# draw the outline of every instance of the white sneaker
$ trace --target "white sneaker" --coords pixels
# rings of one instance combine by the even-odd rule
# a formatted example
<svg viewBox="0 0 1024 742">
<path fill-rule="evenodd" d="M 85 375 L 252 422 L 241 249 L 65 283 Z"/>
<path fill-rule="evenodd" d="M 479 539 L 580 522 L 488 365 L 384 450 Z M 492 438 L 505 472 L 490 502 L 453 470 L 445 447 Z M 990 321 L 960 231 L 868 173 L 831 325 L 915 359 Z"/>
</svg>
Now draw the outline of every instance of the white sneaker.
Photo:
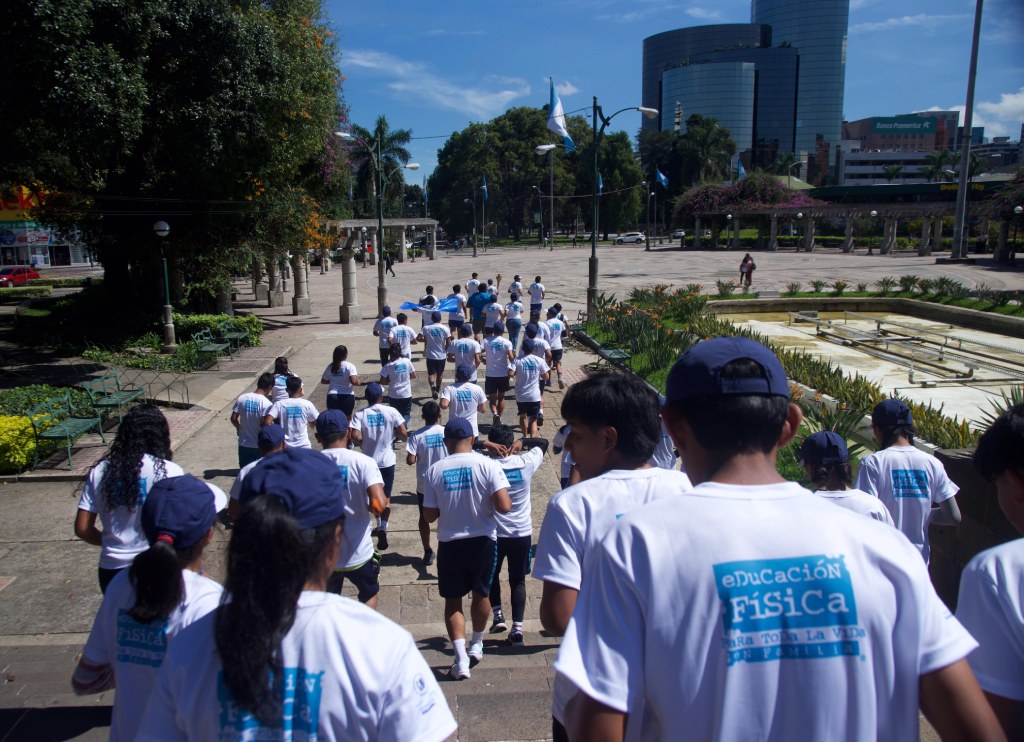
<svg viewBox="0 0 1024 742">
<path fill-rule="evenodd" d="M 469 657 L 469 664 L 470 668 L 475 667 L 483 659 L 483 643 L 481 641 L 477 643 L 472 643 L 468 646 L 467 653 Z"/>
<path fill-rule="evenodd" d="M 461 665 L 457 660 L 451 667 L 449 671 L 449 676 L 454 680 L 459 681 L 457 680 L 469 679 L 471 675 L 469 667 Z"/>
</svg>

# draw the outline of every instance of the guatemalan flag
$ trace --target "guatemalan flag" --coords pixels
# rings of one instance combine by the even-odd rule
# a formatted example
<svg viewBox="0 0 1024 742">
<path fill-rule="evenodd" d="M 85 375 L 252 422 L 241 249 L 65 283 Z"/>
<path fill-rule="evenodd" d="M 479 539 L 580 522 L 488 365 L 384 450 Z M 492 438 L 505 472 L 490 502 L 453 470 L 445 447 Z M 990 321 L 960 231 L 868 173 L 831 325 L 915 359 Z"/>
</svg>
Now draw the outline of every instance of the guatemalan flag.
<svg viewBox="0 0 1024 742">
<path fill-rule="evenodd" d="M 741 160 L 738 163 L 738 180 L 743 180 L 746 176 L 746 172 Z"/>
<path fill-rule="evenodd" d="M 602 176 L 600 172 L 598 172 L 598 176 L 597 185 L 598 195 L 603 195 L 603 180 Z"/>
<path fill-rule="evenodd" d="M 669 186 L 669 182 L 667 178 L 660 170 L 661 169 L 656 169 L 656 179 L 658 183 L 667 189 Z"/>
<path fill-rule="evenodd" d="M 488 191 L 487 186 L 486 175 L 482 175 L 482 184 L 481 188 L 482 192 L 482 196 L 484 201 L 488 200 Z"/>
<path fill-rule="evenodd" d="M 549 130 L 559 135 L 563 138 L 565 149 L 570 152 L 574 151 L 575 147 L 566 127 L 565 116 L 561 102 L 553 85 L 553 79 L 549 78 L 550 84 L 550 97 L 549 116 L 547 127 Z"/>
</svg>

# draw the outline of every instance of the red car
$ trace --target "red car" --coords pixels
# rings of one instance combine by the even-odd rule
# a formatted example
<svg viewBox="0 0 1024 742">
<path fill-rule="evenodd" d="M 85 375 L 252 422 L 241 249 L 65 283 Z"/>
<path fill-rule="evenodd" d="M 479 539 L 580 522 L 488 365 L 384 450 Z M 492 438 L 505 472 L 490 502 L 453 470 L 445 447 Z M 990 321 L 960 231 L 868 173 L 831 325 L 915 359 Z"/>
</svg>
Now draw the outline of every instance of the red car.
<svg viewBox="0 0 1024 742">
<path fill-rule="evenodd" d="M 36 279 L 40 278 L 39 273 L 33 268 L 29 266 L 7 266 L 0 269 L 0 287 L 4 287 L 25 285 L 29 279 Z"/>
</svg>

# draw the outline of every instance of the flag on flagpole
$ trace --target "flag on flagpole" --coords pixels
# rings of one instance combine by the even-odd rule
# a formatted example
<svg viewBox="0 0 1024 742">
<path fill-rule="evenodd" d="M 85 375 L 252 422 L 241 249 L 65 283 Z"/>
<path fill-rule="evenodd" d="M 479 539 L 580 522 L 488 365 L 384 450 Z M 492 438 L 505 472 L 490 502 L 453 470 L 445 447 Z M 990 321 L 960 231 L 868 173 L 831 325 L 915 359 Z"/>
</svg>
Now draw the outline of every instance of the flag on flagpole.
<svg viewBox="0 0 1024 742">
<path fill-rule="evenodd" d="M 746 172 L 742 163 L 742 161 L 738 161 L 738 180 L 743 180 L 746 176 Z"/>
<path fill-rule="evenodd" d="M 566 126 L 564 111 L 561 102 L 553 85 L 553 79 L 549 77 L 550 87 L 550 96 L 549 117 L 547 125 L 548 129 L 562 137 L 565 148 L 568 152 L 574 151 L 575 147 Z"/>
<path fill-rule="evenodd" d="M 598 195 L 602 195 L 603 191 L 603 180 L 602 176 L 600 172 L 598 172 L 597 187 Z"/>
<path fill-rule="evenodd" d="M 486 201 L 488 198 L 488 191 L 487 186 L 486 175 L 483 175 L 483 184 L 481 188 L 483 196 L 483 200 Z"/>
<path fill-rule="evenodd" d="M 427 189 L 427 179 L 424 174 L 423 181 L 423 200 L 425 204 L 428 200 Z"/>
<path fill-rule="evenodd" d="M 669 182 L 667 178 L 660 170 L 661 169 L 656 169 L 656 179 L 658 183 L 667 189 L 669 185 Z"/>
</svg>

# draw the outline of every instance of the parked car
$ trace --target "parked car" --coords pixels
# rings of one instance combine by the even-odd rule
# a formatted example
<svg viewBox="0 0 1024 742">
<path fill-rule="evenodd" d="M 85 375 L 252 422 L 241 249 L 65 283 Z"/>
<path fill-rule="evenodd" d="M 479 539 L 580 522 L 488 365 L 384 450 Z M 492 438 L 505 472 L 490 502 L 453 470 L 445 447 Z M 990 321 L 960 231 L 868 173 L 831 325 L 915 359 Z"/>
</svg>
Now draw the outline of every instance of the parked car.
<svg viewBox="0 0 1024 742">
<path fill-rule="evenodd" d="M 646 240 L 645 235 L 641 232 L 628 232 L 618 236 L 615 240 L 615 244 L 619 245 L 628 243 L 643 244 Z"/>
<path fill-rule="evenodd" d="M 29 266 L 8 266 L 0 269 L 0 287 L 5 287 L 25 285 L 29 279 L 36 279 L 40 278 L 39 273 L 33 268 Z"/>
<path fill-rule="evenodd" d="M 676 229 L 678 230 L 673 231 L 671 237 L 673 240 L 685 238 L 685 231 L 681 229 Z"/>
</svg>

